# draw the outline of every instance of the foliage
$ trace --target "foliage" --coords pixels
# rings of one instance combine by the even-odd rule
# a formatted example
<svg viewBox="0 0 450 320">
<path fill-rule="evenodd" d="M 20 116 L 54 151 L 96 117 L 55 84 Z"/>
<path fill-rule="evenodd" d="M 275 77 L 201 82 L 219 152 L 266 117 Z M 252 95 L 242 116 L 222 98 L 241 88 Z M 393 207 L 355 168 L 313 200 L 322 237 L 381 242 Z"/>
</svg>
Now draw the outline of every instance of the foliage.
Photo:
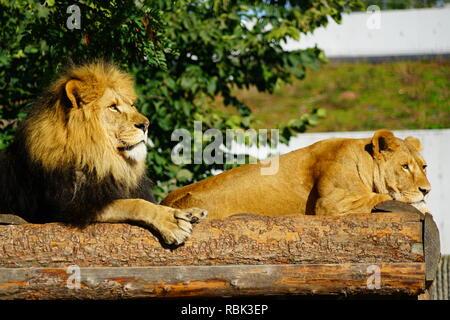
<svg viewBox="0 0 450 320">
<path fill-rule="evenodd" d="M 176 142 L 171 141 L 171 132 L 178 127 L 192 130 L 194 121 L 203 121 L 203 130 L 214 128 L 224 131 L 228 128 L 249 128 L 254 124 L 250 109 L 234 95 L 232 89 L 255 87 L 260 91 L 272 93 L 279 83 L 289 82 L 294 78 L 303 79 L 307 68 L 316 68 L 325 61 L 322 50 L 315 48 L 285 52 L 281 44 L 289 37 L 298 39 L 301 32 L 309 32 L 328 23 L 327 15 L 340 22 L 341 12 L 358 6 L 358 1 L 333 0 L 311 1 L 266 1 L 212 0 L 198 1 L 176 0 L 143 1 L 125 0 L 110 1 L 100 0 L 85 0 L 68 3 L 61 0 L 48 0 L 41 4 L 34 0 L 0 1 L 0 14 L 2 25 L 0 32 L 0 117 L 0 149 L 5 147 L 13 138 L 16 120 L 25 117 L 27 108 L 43 88 L 48 85 L 54 74 L 72 61 L 76 63 L 99 58 L 113 61 L 126 70 L 133 72 L 140 97 L 138 107 L 151 121 L 150 135 L 153 145 L 148 155 L 153 180 L 158 182 L 154 189 L 159 197 L 179 185 L 186 184 L 209 175 L 212 169 L 224 169 L 223 165 L 194 164 L 178 166 L 171 162 L 170 153 Z M 284 139 L 304 130 L 316 119 L 318 110 L 314 110 L 309 114 L 292 114 L 296 119 L 281 127 Z M 69 30 L 66 22 L 73 16 L 67 7 L 75 3 L 81 11 L 81 28 Z M 215 109 L 213 105 L 216 96 L 221 96 L 226 106 L 237 109 L 237 114 L 233 116 Z"/>
</svg>

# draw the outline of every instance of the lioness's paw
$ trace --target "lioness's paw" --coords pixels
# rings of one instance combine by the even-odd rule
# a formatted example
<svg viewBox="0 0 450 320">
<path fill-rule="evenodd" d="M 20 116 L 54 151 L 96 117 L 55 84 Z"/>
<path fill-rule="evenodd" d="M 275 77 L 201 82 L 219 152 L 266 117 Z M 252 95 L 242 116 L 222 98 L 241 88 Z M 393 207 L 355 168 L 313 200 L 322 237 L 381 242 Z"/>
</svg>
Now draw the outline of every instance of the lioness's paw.
<svg viewBox="0 0 450 320">
<path fill-rule="evenodd" d="M 172 209 L 170 213 L 162 224 L 158 228 L 163 239 L 166 244 L 173 245 L 179 245 L 185 242 L 190 236 L 192 234 L 193 228 L 192 224 L 197 222 L 201 219 L 204 219 L 207 215 L 207 211 L 202 209 L 194 208 L 188 209 Z"/>
</svg>

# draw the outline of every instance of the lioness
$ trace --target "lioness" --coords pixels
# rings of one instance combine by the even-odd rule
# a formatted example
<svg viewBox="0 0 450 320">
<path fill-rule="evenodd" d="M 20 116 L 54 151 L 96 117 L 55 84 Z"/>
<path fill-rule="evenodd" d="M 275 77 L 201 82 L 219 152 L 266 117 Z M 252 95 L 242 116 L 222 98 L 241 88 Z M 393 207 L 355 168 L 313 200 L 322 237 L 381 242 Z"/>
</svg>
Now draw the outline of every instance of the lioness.
<svg viewBox="0 0 450 320">
<path fill-rule="evenodd" d="M 272 175 L 261 175 L 262 164 L 249 164 L 229 170 L 218 175 L 173 191 L 163 200 L 162 204 L 177 208 L 200 207 L 207 209 L 211 218 L 221 218 L 238 213 L 254 213 L 272 216 L 294 214 L 339 215 L 354 213 L 368 213 L 378 203 L 388 200 L 397 200 L 411 204 L 423 212 L 427 211 L 425 199 L 431 188 L 426 176 L 426 162 L 419 153 L 421 146 L 419 139 L 409 137 L 404 140 L 397 138 L 388 130 L 378 130 L 371 139 L 331 139 L 318 142 L 308 147 L 293 151 L 279 157 L 279 171 Z"/>
<path fill-rule="evenodd" d="M 112 65 L 103 61 L 70 68 L 55 81 L 36 104 L 18 132 L 14 142 L 8 149 L 0 154 L 0 213 L 18 215 L 28 221 L 37 223 L 58 221 L 80 226 L 95 222 L 118 222 L 135 221 L 156 229 L 167 244 L 181 244 L 191 235 L 193 223 L 206 216 L 206 210 L 193 208 L 180 210 L 154 204 L 150 180 L 145 176 L 146 143 L 149 125 L 149 120 L 138 112 L 134 104 L 136 97 L 131 76 Z"/>
</svg>

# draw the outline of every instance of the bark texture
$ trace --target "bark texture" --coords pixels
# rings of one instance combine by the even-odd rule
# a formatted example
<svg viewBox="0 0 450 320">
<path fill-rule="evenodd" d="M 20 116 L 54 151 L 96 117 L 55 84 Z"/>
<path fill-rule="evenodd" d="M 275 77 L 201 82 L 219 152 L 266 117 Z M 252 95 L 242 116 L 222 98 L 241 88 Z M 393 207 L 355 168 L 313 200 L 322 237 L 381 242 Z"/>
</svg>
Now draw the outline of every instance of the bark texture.
<svg viewBox="0 0 450 320">
<path fill-rule="evenodd" d="M 117 267 L 233 264 L 286 264 L 311 263 L 320 264 L 396 262 L 424 262 L 422 221 L 418 215 L 407 213 L 376 213 L 335 217 L 297 216 L 272 217 L 251 215 L 242 215 L 220 220 L 206 220 L 195 226 L 192 237 L 183 245 L 177 248 L 168 248 L 162 245 L 150 231 L 141 227 L 124 224 L 114 224 L 100 223 L 89 226 L 82 230 L 68 227 L 55 223 L 40 225 L 32 224 L 0 226 L 0 267 L 63 267 L 74 264 L 83 267 Z"/>
<path fill-rule="evenodd" d="M 163 246 L 152 232 L 137 225 L 97 223 L 81 230 L 54 223 L 46 224 L 0 225 L 0 299 L 69 299 L 73 298 L 100 299 L 162 297 L 232 296 L 296 294 L 359 294 L 380 295 L 393 294 L 418 295 L 426 289 L 426 266 L 424 236 L 424 219 L 420 214 L 399 212 L 363 214 L 336 217 L 296 216 L 273 217 L 250 215 L 239 215 L 220 220 L 205 220 L 196 225 L 192 237 L 182 246 L 173 249 Z"/>
</svg>

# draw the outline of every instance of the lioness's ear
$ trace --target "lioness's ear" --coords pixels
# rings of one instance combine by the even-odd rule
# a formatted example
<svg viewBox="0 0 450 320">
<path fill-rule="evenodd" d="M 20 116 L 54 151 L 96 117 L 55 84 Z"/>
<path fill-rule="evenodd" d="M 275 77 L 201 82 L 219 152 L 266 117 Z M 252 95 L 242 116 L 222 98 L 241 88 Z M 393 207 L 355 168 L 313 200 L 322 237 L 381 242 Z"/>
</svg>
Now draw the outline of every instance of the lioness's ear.
<svg viewBox="0 0 450 320">
<path fill-rule="evenodd" d="M 375 132 L 374 137 L 373 135 L 372 142 L 373 156 L 377 158 L 377 159 L 381 159 L 383 155 L 383 153 L 385 153 L 389 151 L 394 151 L 398 146 L 396 139 L 391 131 L 383 129 Z"/>
<path fill-rule="evenodd" d="M 66 94 L 73 107 L 76 108 L 80 107 L 79 102 L 79 93 L 81 81 L 77 80 L 70 80 L 66 83 L 65 88 Z"/>
<path fill-rule="evenodd" d="M 421 144 L 420 140 L 411 136 L 409 136 L 404 140 L 413 146 L 419 152 L 423 150 L 422 144 Z"/>
</svg>

